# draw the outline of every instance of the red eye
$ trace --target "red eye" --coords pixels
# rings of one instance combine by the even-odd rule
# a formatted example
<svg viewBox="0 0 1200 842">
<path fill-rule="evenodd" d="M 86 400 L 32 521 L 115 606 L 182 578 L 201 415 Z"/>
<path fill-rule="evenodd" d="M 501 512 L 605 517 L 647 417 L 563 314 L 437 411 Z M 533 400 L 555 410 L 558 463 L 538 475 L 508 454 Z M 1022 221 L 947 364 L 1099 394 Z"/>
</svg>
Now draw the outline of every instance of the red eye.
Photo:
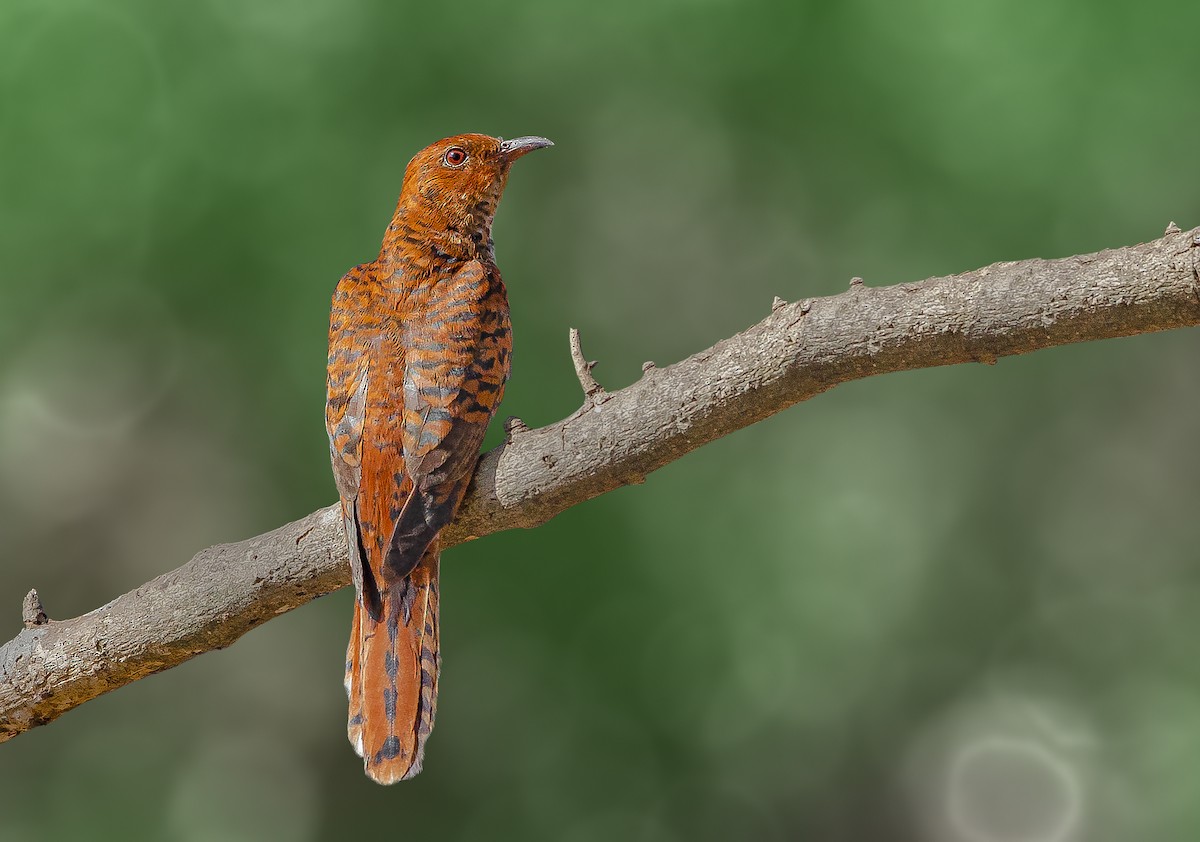
<svg viewBox="0 0 1200 842">
<path fill-rule="evenodd" d="M 461 147 L 451 147 L 444 153 L 444 160 L 447 165 L 454 167 L 459 167 L 467 160 L 467 154 Z"/>
</svg>

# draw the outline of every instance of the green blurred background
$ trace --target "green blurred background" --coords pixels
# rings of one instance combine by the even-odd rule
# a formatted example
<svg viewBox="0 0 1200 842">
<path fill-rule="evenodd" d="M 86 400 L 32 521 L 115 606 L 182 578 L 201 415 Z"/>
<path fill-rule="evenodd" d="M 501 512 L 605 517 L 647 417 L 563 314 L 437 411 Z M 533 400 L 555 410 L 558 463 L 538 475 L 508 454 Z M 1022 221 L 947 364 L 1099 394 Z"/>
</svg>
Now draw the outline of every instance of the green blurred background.
<svg viewBox="0 0 1200 842">
<path fill-rule="evenodd" d="M 1019 258 L 1076 254 L 1155 238 L 1170 220 L 1200 224 L 1197 164 L 1200 5 L 1053 0 L 781 2 L 395 2 L 391 0 L 0 0 L 0 600 L 7 638 L 18 630 L 20 596 L 38 586 L 53 617 L 75 616 L 187 560 L 198 548 L 263 532 L 334 500 L 321 416 L 328 295 L 343 270 L 375 255 L 411 153 L 447 133 L 545 134 L 559 145 L 517 165 L 494 231 L 516 323 L 515 371 L 502 412 L 542 426 L 579 406 L 565 335 L 576 325 L 608 388 L 635 381 L 643 361 L 674 362 L 765 317 L 772 299 L 838 293 L 855 274 L 882 286 Z M 334 840 L 361 834 L 436 840 L 883 840 L 949 842 L 1185 839 L 1200 836 L 1200 546 L 1199 333 L 1187 331 L 1051 350 L 995 365 L 929 370 L 853 383 L 697 452 L 647 480 L 567 512 L 537 531 L 501 534 L 448 552 L 443 568 L 443 676 L 438 724 L 421 777 L 391 789 L 369 784 L 345 739 L 342 667 L 351 596 L 345 590 L 271 622 L 231 647 L 108 695 L 0 748 L 0 840 Z"/>
</svg>

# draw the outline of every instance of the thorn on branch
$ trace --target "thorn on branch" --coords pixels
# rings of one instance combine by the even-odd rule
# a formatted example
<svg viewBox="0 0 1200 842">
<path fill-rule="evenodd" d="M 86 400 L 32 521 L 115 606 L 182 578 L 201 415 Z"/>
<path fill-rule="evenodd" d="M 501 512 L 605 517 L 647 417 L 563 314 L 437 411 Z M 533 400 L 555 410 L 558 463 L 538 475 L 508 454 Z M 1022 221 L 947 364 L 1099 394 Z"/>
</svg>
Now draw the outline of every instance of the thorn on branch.
<svg viewBox="0 0 1200 842">
<path fill-rule="evenodd" d="M 505 432 L 505 444 L 512 444 L 514 438 L 522 434 L 529 432 L 529 428 L 525 422 L 520 418 L 516 416 L 508 416 L 503 424 L 503 428 Z"/>
<path fill-rule="evenodd" d="M 775 312 L 787 305 L 788 302 L 778 296 L 775 296 L 772 303 L 771 308 L 772 312 Z"/>
<path fill-rule="evenodd" d="M 1171 221 L 1166 228 L 1164 232 L 1164 236 L 1182 233 L 1180 228 L 1175 221 Z"/>
<path fill-rule="evenodd" d="M 597 405 L 607 400 L 608 394 L 592 375 L 591 370 L 597 365 L 596 361 L 586 361 L 581 348 L 579 329 L 571 328 L 569 334 L 570 350 L 577 377 L 585 394 L 585 402 Z"/>
<path fill-rule="evenodd" d="M 25 629 L 30 629 L 47 624 L 49 620 L 36 589 L 31 589 L 24 598 L 22 606 L 22 616 Z"/>
</svg>

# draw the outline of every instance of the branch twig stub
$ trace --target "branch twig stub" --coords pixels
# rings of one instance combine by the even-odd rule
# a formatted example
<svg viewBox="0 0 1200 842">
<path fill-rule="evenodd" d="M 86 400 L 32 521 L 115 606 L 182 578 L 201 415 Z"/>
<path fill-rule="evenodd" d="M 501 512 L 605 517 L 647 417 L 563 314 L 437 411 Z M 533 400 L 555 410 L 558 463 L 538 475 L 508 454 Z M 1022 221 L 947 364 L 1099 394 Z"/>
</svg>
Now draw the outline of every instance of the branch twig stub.
<svg viewBox="0 0 1200 842">
<path fill-rule="evenodd" d="M 31 589 L 23 599 L 22 608 L 22 615 L 24 627 L 30 629 L 47 624 L 49 620 L 36 589 Z"/>
<path fill-rule="evenodd" d="M 590 372 L 598 364 L 594 361 L 589 361 L 584 357 L 581 346 L 580 334 L 577 328 L 571 328 L 569 334 L 570 350 L 576 374 L 585 394 L 585 398 L 593 404 L 598 404 L 607 399 L 607 393 Z"/>
</svg>

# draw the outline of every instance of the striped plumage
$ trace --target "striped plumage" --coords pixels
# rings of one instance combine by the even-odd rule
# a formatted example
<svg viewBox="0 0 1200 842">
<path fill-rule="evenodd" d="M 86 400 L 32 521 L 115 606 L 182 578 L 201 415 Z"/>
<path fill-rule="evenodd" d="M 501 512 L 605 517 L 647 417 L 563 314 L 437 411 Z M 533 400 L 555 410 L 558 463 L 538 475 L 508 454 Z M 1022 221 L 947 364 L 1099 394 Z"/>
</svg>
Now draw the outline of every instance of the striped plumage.
<svg viewBox="0 0 1200 842">
<path fill-rule="evenodd" d="M 411 777 L 420 771 L 425 742 L 434 722 L 440 657 L 438 642 L 438 532 L 452 519 L 472 475 L 486 428 L 500 401 L 509 371 L 511 330 L 505 289 L 494 260 L 490 226 L 513 159 L 551 143 L 539 137 L 508 141 L 474 134 L 443 139 L 418 153 L 408 165 L 398 206 L 376 261 L 355 267 L 338 282 L 331 311 L 326 417 L 333 467 L 342 508 L 357 596 L 346 663 L 346 687 L 349 698 L 348 734 L 372 779 L 384 784 Z"/>
</svg>

